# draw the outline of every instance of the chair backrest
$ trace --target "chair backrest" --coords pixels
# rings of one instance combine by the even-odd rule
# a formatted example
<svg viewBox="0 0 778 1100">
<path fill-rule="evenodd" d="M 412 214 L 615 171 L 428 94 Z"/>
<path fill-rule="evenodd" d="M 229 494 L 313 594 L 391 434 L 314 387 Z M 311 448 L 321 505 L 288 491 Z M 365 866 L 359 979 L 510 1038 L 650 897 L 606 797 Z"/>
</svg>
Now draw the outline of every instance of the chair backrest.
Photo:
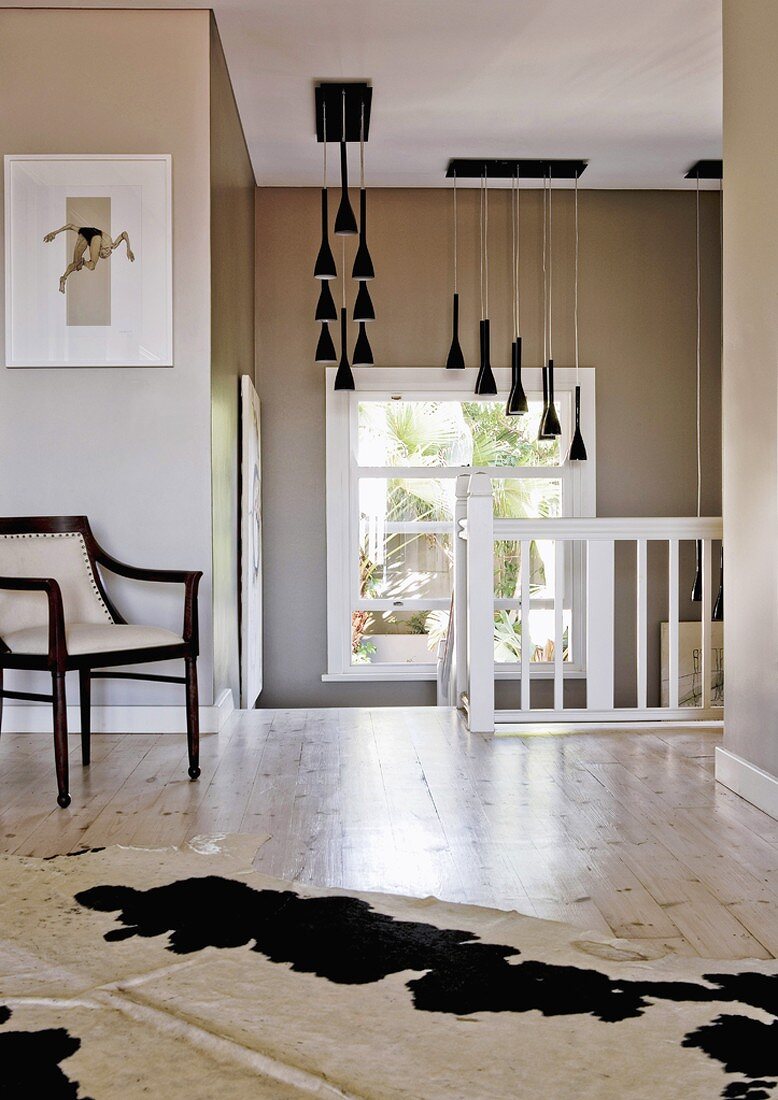
<svg viewBox="0 0 778 1100">
<path fill-rule="evenodd" d="M 0 519 L 0 576 L 21 577 L 47 577 L 56 579 L 61 589 L 66 622 L 113 623 L 114 619 L 96 574 L 89 548 L 91 533 L 84 517 L 31 517 L 17 520 Z M 0 637 L 17 630 L 45 625 L 49 620 L 45 593 L 0 590 Z"/>
</svg>

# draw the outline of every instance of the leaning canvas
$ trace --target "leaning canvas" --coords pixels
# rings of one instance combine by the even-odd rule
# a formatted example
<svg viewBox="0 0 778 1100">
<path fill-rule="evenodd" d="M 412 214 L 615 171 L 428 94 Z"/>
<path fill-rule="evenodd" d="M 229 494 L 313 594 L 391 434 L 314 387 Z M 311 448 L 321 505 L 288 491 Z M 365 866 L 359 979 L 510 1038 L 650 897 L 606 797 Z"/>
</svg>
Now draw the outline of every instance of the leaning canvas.
<svg viewBox="0 0 778 1100">
<path fill-rule="evenodd" d="M 171 163 L 169 154 L 80 156 L 10 155 L 5 157 L 5 245 L 6 365 L 12 367 L 173 366 L 172 301 Z"/>
<path fill-rule="evenodd" d="M 261 465 L 260 402 L 255 387 L 248 375 L 241 377 L 241 635 L 241 708 L 253 708 L 263 688 L 263 669 L 262 542 Z"/>
</svg>

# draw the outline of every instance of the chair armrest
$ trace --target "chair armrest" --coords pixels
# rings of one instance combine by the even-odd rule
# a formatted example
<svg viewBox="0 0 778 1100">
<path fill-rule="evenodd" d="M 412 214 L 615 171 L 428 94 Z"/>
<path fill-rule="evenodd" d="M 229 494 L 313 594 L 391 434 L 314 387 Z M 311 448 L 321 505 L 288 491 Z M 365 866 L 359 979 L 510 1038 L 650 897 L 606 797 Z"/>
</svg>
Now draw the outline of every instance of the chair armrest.
<svg viewBox="0 0 778 1100">
<path fill-rule="evenodd" d="M 126 578 L 149 582 L 170 583 L 180 583 L 185 585 L 184 600 L 184 613 L 183 634 L 184 640 L 194 644 L 195 653 L 198 652 L 199 639 L 198 608 L 197 600 L 199 584 L 203 575 L 202 571 L 164 570 L 135 566 L 119 561 L 101 548 L 96 548 L 95 561 L 111 572 Z"/>
<path fill-rule="evenodd" d="M 52 578 L 0 577 L 0 590 L 19 591 L 41 591 L 46 594 L 48 605 L 49 632 L 48 651 L 50 667 L 64 667 L 67 651 L 63 603 L 60 587 L 57 581 Z"/>
</svg>

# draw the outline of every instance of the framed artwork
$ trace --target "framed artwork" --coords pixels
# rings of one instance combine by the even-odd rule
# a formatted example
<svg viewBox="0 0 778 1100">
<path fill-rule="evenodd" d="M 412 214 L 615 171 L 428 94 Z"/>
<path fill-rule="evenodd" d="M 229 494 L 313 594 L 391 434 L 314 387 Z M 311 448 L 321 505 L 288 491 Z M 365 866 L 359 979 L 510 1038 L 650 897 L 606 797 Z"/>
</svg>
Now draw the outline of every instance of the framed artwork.
<svg viewBox="0 0 778 1100">
<path fill-rule="evenodd" d="M 162 154 L 146 155 L 5 155 L 5 243 L 6 367 L 132 367 L 173 366 L 172 285 L 171 156 Z"/>
<path fill-rule="evenodd" d="M 241 534 L 241 708 L 253 708 L 263 688 L 263 633 L 261 467 L 260 403 L 252 381 L 247 375 L 241 377 L 240 399 L 241 419 L 241 505 L 240 512 Z"/>
</svg>

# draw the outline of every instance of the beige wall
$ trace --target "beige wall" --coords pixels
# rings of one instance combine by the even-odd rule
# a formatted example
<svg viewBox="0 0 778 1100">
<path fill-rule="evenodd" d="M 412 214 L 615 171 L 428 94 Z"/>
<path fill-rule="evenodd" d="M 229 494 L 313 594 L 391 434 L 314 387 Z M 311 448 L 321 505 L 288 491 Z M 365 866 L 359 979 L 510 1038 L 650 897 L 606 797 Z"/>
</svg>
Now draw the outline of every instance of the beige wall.
<svg viewBox="0 0 778 1100">
<path fill-rule="evenodd" d="M 211 701 L 210 348 L 208 54 L 208 12 L 16 10 L 0 11 L 0 98 L 7 108 L 0 114 L 0 153 L 172 153 L 173 168 L 174 318 L 174 369 L 0 369 L 0 499 L 3 514 L 88 513 L 99 539 L 120 558 L 148 565 L 203 569 L 206 574 L 201 592 L 203 647 L 200 678 L 203 702 Z M 116 584 L 117 602 L 126 614 L 180 628 L 180 590 L 146 593 L 137 583 Z M 108 683 L 95 684 L 95 702 L 182 702 L 175 686 Z"/>
<path fill-rule="evenodd" d="M 239 560 L 238 545 L 239 517 L 239 377 L 254 372 L 254 177 L 216 24 L 211 18 L 211 82 L 210 86 L 211 164 L 211 266 L 213 567 L 214 633 L 214 678 L 216 691 L 229 686 L 237 704 L 239 700 Z"/>
<path fill-rule="evenodd" d="M 725 723 L 725 747 L 747 761 L 778 777 L 778 573 L 775 566 L 778 537 L 778 271 L 778 193 L 778 147 L 775 136 L 775 119 L 778 114 L 778 76 L 775 65 L 775 43 L 778 39 L 778 6 L 771 0 L 724 0 L 724 156 L 726 175 L 724 231 L 724 500 L 726 595 L 725 645 L 727 656 Z"/>
<path fill-rule="evenodd" d="M 581 192 L 581 362 L 597 368 L 598 512 L 602 515 L 689 515 L 695 508 L 694 410 L 695 406 L 694 195 L 688 192 Z M 321 684 L 326 662 L 325 608 L 324 371 L 312 362 L 317 332 L 313 319 L 318 287 L 311 274 L 319 235 L 319 191 L 312 189 L 258 189 L 257 194 L 257 383 L 263 407 L 265 562 L 265 706 L 382 705 L 432 702 L 435 690 L 429 684 Z M 370 191 L 368 237 L 378 276 L 370 288 L 379 318 L 369 332 L 378 366 L 442 366 L 450 340 L 451 196 L 447 190 L 387 190 Z M 719 412 L 720 292 L 718 195 L 702 195 L 703 256 L 703 383 L 704 513 L 718 514 L 720 506 Z M 553 199 L 555 358 L 559 366 L 572 363 L 572 195 L 556 193 Z M 493 363 L 508 365 L 510 248 L 508 194 L 493 194 L 490 205 L 491 296 Z M 542 352 L 538 265 L 541 245 L 540 194 L 522 193 L 522 284 L 525 363 L 539 366 Z M 477 191 L 460 189 L 460 280 L 464 353 L 469 364 L 475 365 L 478 310 Z M 631 607 L 622 607 L 618 626 L 620 695 L 627 698 L 634 668 Z M 654 618 L 662 616 L 660 582 L 654 594 Z M 665 567 L 657 560 L 654 574 L 660 579 Z M 656 666 L 659 638 L 651 648 Z"/>
</svg>

